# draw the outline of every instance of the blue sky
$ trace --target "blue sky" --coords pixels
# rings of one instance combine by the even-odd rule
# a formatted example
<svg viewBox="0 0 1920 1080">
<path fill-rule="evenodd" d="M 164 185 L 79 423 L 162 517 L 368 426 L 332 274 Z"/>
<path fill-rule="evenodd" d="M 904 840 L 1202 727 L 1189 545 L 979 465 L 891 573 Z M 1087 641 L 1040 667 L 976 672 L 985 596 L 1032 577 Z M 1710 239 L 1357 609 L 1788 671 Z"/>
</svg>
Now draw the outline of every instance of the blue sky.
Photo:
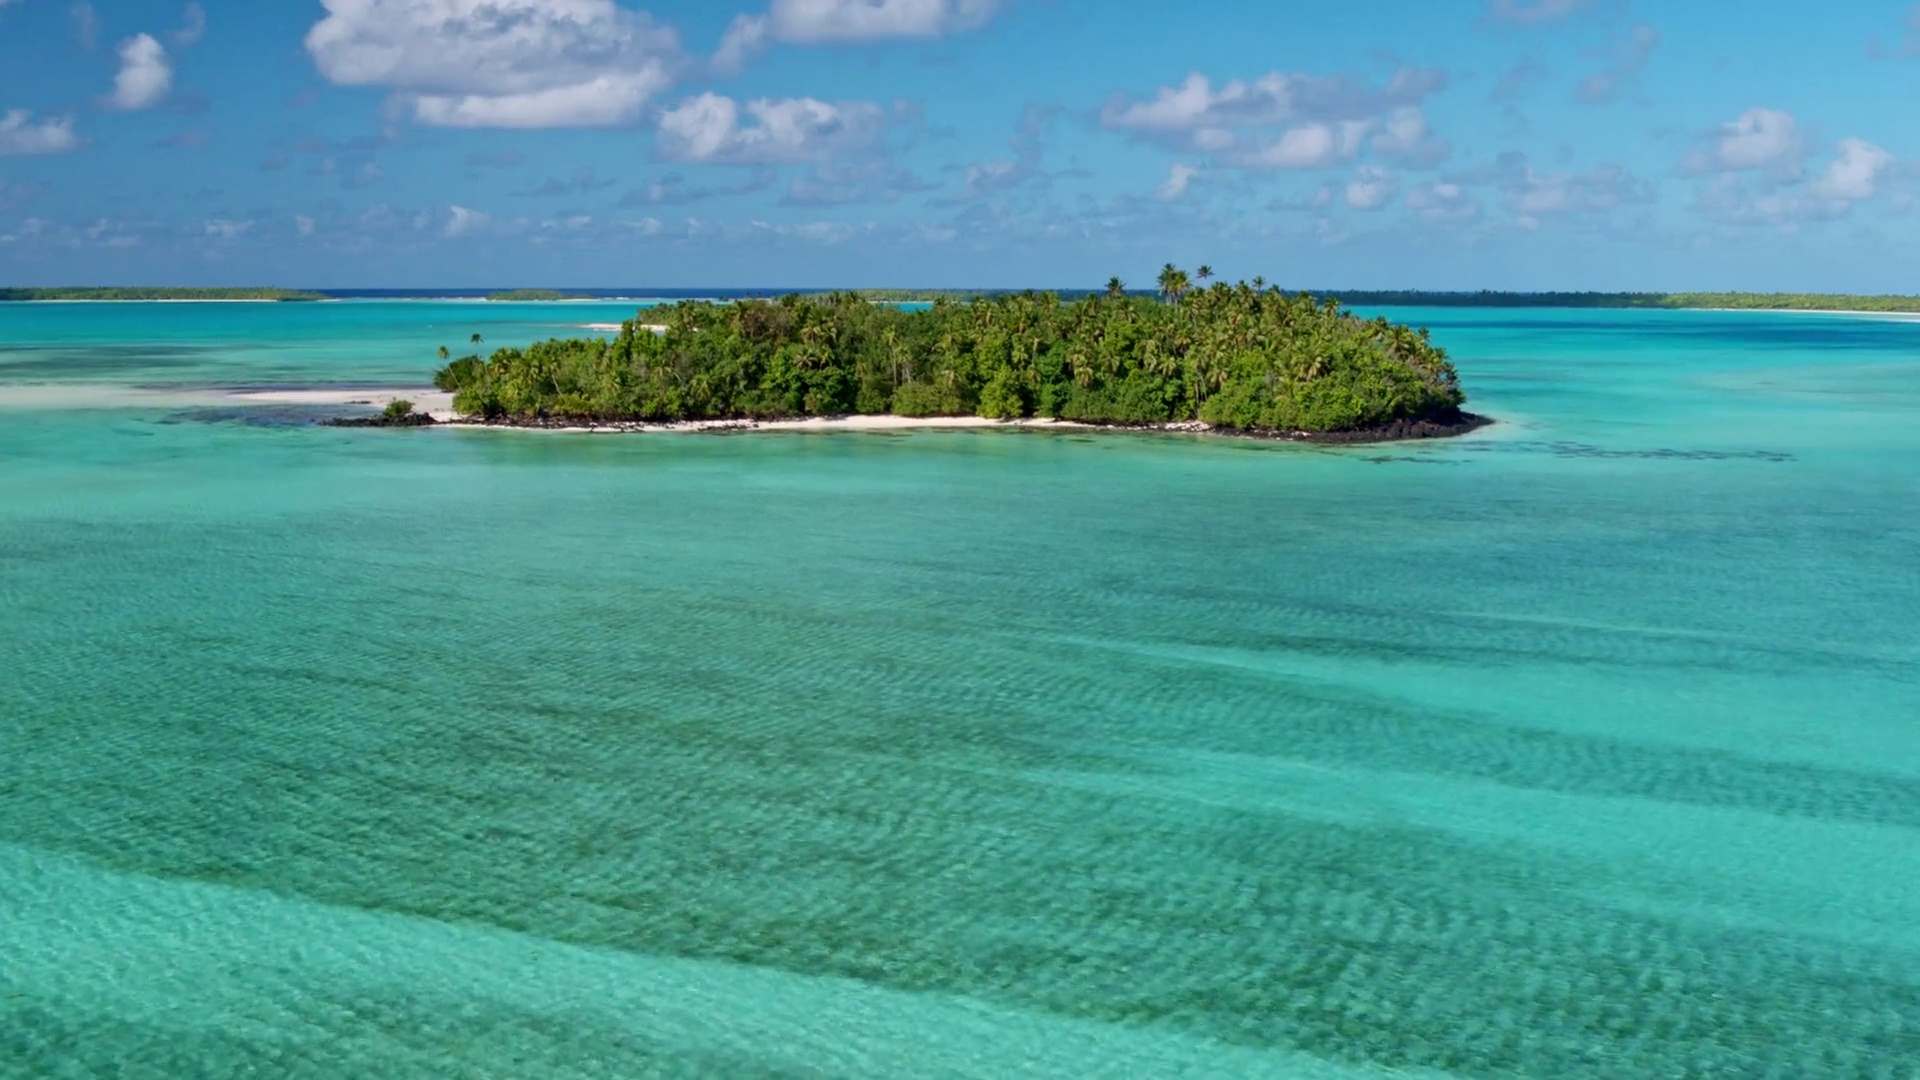
<svg viewBox="0 0 1920 1080">
<path fill-rule="evenodd" d="M 1909 117 L 1920 94 L 1920 11 L 1911 0 L 1422 0 L 1225 0 L 1183 5 L 1110 0 L 439 0 L 0 0 L 0 283 L 269 283 L 320 286 L 1096 286 L 1115 274 L 1144 285 L 1166 260 L 1302 287 L 1768 289 L 1920 292 L 1920 139 Z"/>
</svg>

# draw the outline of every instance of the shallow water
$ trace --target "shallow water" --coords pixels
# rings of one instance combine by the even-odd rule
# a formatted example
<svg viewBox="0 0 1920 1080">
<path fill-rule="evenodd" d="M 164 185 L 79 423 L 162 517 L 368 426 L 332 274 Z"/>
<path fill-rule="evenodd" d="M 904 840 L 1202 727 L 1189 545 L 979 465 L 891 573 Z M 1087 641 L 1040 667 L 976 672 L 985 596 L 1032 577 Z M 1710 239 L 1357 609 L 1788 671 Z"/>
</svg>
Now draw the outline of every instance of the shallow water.
<svg viewBox="0 0 1920 1080">
<path fill-rule="evenodd" d="M 599 437 L 316 429 L 298 409 L 0 408 L 0 1074 L 631 1075 L 1912 1075 L 1920 1046 L 1920 324 L 1791 314 L 1395 311 L 1433 326 L 1497 429 L 1450 443 L 1336 450 L 1177 438 L 993 433 Z M 323 305 L 0 305 L 0 387 L 79 379 L 101 387 L 419 383 L 439 343 L 513 343 L 628 314 L 625 308 L 342 303 Z"/>
</svg>

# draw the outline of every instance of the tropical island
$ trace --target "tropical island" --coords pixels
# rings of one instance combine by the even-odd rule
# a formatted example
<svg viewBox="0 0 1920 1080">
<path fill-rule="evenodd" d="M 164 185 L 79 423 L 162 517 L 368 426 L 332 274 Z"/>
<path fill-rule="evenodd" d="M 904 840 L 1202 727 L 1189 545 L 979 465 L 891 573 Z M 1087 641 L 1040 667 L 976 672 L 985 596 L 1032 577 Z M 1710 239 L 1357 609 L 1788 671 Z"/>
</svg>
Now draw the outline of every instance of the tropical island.
<svg viewBox="0 0 1920 1080">
<path fill-rule="evenodd" d="M 1402 306 L 1672 310 L 1814 311 L 1857 313 L 1920 313 L 1920 296 L 1789 293 L 1695 292 L 1682 293 L 1518 292 L 1447 292 L 1342 290 L 1315 293 L 1353 306 L 1378 307 Z"/>
<path fill-rule="evenodd" d="M 1104 426 L 1198 429 L 1296 439 L 1363 441 L 1461 434 L 1488 422 L 1468 413 L 1455 369 L 1425 331 L 1350 314 L 1337 302 L 1284 293 L 1261 282 L 1203 285 L 1213 275 L 1204 266 L 1194 276 L 1169 265 L 1156 298 L 1131 295 L 1117 278 L 1103 291 L 1072 302 L 1049 292 L 990 297 L 964 303 L 943 298 L 914 311 L 849 293 L 716 303 L 690 301 L 648 311 L 648 326 L 629 320 L 616 337 L 556 340 L 452 360 L 436 374 L 435 386 L 452 394 L 455 412 L 486 424 L 535 427 L 780 420 L 814 417 L 976 417 L 998 421 L 1041 419 Z"/>
<path fill-rule="evenodd" d="M 1920 296 L 1798 293 L 1688 292 L 1552 292 L 1307 289 L 1306 293 L 1322 300 L 1336 300 L 1348 307 L 1531 308 L 1664 310 L 1734 310 L 1868 313 L 1920 313 Z M 800 290 L 806 295 L 850 294 L 875 303 L 931 303 L 942 299 L 960 302 L 1015 296 L 1036 290 L 1008 289 L 948 289 L 866 288 L 846 290 Z M 498 301 L 556 301 L 594 299 L 594 294 L 533 288 L 491 293 L 486 299 Z M 1051 290 L 1064 298 L 1077 300 L 1104 290 Z M 1154 291 L 1129 291 L 1129 295 L 1154 296 Z M 779 291 L 768 291 L 764 298 L 777 298 Z"/>
<path fill-rule="evenodd" d="M 327 300 L 328 296 L 319 292 L 257 287 L 223 288 L 174 287 L 37 287 L 33 288 L 0 288 L 0 302 L 69 301 L 200 301 L 309 302 Z"/>
</svg>

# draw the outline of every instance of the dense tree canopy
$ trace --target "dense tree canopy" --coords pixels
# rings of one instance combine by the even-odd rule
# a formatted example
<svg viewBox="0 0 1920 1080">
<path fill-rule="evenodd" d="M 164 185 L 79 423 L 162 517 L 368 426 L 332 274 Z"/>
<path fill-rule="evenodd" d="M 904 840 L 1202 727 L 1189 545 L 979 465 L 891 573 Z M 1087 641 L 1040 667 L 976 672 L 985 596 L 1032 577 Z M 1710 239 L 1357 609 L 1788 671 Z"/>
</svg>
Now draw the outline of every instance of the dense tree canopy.
<svg viewBox="0 0 1920 1080">
<path fill-rule="evenodd" d="M 463 413 L 498 419 L 683 420 L 867 414 L 970 415 L 1007 419 L 1036 416 L 1101 423 L 1156 424 L 1198 419 L 1229 429 L 1322 432 L 1350 431 L 1401 421 L 1453 418 L 1465 400 L 1452 365 L 1422 330 L 1351 316 L 1333 303 L 1225 283 L 1194 291 L 1180 274 L 1164 301 L 1102 294 L 1067 303 L 1052 294 L 1024 294 L 905 310 L 846 293 L 721 304 L 689 302 L 645 313 L 664 333 L 630 321 L 616 339 L 557 340 L 453 361 L 435 379 Z"/>
</svg>

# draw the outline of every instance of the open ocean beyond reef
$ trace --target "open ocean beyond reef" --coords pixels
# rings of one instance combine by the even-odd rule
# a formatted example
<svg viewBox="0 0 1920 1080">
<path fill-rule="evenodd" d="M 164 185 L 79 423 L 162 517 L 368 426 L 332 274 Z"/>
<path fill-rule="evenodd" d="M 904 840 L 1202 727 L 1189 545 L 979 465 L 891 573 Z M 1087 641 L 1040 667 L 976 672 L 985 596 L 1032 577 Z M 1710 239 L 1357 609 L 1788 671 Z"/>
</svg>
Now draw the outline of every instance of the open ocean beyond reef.
<svg viewBox="0 0 1920 1080">
<path fill-rule="evenodd" d="M 425 384 L 438 346 L 511 345 L 633 315 L 634 302 L 546 304 L 358 300 L 310 304 L 0 304 L 0 1076 L 642 1076 L 1911 1077 L 1920 1074 L 1920 321 L 1807 314 L 1459 309 L 1387 312 L 1431 327 L 1494 428 L 1459 441 L 1336 449 L 1183 436 L 992 432 L 601 436 L 316 428 L 313 406 L 221 404 L 223 389 Z"/>
</svg>

